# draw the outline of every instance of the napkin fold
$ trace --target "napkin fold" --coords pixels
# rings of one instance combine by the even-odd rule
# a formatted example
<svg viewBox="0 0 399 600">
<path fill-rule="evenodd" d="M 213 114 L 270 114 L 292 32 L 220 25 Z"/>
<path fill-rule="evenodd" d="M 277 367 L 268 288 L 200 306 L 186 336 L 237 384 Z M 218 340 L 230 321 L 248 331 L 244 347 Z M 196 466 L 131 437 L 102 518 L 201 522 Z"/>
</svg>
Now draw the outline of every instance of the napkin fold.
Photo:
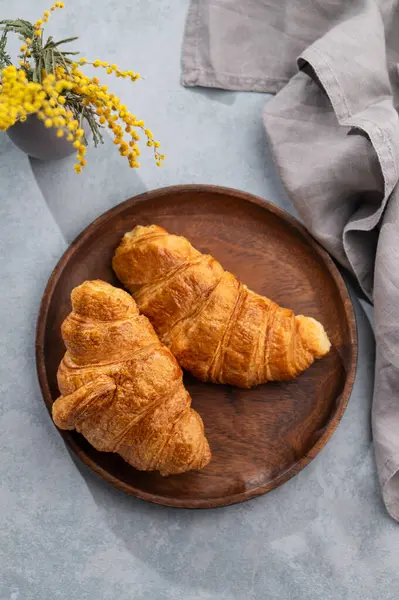
<svg viewBox="0 0 399 600">
<path fill-rule="evenodd" d="M 386 506 L 393 519 L 399 520 L 399 153 L 399 123 L 396 109 L 399 78 L 399 0 L 301 0 L 192 0 L 187 20 L 182 59 L 182 83 L 187 86 L 202 86 L 247 91 L 278 92 L 265 106 L 264 123 L 276 166 L 284 186 L 307 228 L 332 255 L 355 275 L 363 291 L 374 304 L 376 347 L 376 366 L 372 421 L 377 467 Z"/>
</svg>

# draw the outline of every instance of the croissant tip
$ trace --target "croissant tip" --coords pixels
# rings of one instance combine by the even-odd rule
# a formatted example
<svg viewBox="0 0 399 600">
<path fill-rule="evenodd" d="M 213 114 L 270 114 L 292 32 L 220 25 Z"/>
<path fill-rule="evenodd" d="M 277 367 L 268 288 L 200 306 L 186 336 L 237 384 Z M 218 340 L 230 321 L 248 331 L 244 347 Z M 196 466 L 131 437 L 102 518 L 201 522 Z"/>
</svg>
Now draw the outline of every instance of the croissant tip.
<svg viewBox="0 0 399 600">
<path fill-rule="evenodd" d="M 147 235 L 153 233 L 167 233 L 166 230 L 159 226 L 154 224 L 150 225 L 138 225 L 134 227 L 130 232 L 125 233 L 124 237 L 126 240 L 130 240 L 133 238 L 142 237 L 140 236 Z"/>
<path fill-rule="evenodd" d="M 210 460 L 211 462 L 212 454 L 208 443 L 205 437 L 205 441 L 206 447 L 204 451 L 202 459 L 200 464 L 199 469 L 202 469 L 209 464 Z"/>
<path fill-rule="evenodd" d="M 325 330 L 322 324 L 312 317 L 306 317 L 302 315 L 298 315 L 296 318 L 299 333 L 307 346 L 316 358 L 321 358 L 329 352 L 331 348 L 331 343 Z"/>
</svg>

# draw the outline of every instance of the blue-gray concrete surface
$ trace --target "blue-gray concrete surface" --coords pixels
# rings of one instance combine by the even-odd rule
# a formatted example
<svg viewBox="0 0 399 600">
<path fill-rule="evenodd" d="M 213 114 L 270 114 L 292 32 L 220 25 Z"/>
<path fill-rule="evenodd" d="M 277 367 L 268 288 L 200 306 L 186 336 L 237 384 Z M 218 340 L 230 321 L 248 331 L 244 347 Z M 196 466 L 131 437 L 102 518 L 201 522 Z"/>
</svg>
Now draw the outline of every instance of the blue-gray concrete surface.
<svg viewBox="0 0 399 600">
<path fill-rule="evenodd" d="M 341 424 L 327 447 L 304 471 L 276 491 L 242 505 L 207 511 L 187 511 L 154 506 L 127 496 L 109 486 L 72 460 L 45 409 L 37 382 L 34 357 L 35 324 L 42 292 L 53 266 L 73 238 L 98 215 L 128 197 L 161 186 L 196 182 L 236 187 L 262 196 L 293 212 L 275 173 L 263 131 L 261 115 L 267 95 L 181 88 L 180 83 L 180 51 L 188 0 L 69 1 L 63 11 L 52 14 L 48 32 L 60 37 L 80 34 L 79 48 L 85 56 L 116 62 L 121 68 L 139 71 L 146 79 L 134 85 L 120 78 L 107 82 L 134 112 L 145 120 L 162 143 L 167 159 L 162 169 L 155 168 L 150 152 L 143 152 L 140 171 L 130 170 L 111 142 L 88 152 L 88 166 L 80 177 L 72 171 L 73 157 L 47 164 L 27 158 L 3 133 L 0 137 L 0 529 L 0 600 L 330 600 L 396 600 L 399 593 L 399 528 L 386 514 L 380 495 L 374 461 L 370 425 L 374 349 L 370 317 L 355 298 L 359 335 L 359 362 L 354 392 Z M 41 1 L 16 0 L 12 3 L 0 0 L 0 18 L 21 17 L 36 20 L 47 6 Z"/>
</svg>

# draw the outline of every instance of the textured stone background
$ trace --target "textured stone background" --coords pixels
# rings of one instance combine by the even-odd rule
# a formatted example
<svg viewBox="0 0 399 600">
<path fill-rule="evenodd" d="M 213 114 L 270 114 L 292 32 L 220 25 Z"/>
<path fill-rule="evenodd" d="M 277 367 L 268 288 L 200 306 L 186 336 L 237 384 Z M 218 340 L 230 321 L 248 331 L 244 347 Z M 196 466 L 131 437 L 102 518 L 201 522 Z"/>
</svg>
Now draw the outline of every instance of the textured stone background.
<svg viewBox="0 0 399 600">
<path fill-rule="evenodd" d="M 181 42 L 188 0 L 133 0 L 128 2 L 70 0 L 64 10 L 52 15 L 49 31 L 60 37 L 81 34 L 78 47 L 88 57 L 105 59 L 141 72 L 147 79 L 135 85 L 115 78 L 111 87 L 147 122 L 162 142 L 167 161 L 163 170 L 154 167 L 149 153 L 142 157 L 140 171 L 130 171 L 109 140 L 100 150 L 88 152 L 88 166 L 79 178 L 72 170 L 73 158 L 46 164 L 29 159 L 13 146 L 5 135 L 0 135 L 0 371 L 0 600 L 168 600 L 260 600 L 397 599 L 399 584 L 399 528 L 385 513 L 377 483 L 370 432 L 370 412 L 373 378 L 373 343 L 370 322 L 357 300 L 360 352 L 356 384 L 348 409 L 333 439 L 311 465 L 280 489 L 245 504 L 222 509 L 195 512 L 158 507 L 130 498 L 106 485 L 72 459 L 47 415 L 37 384 L 34 359 L 35 323 L 42 291 L 56 261 L 76 234 L 99 214 L 119 202 L 142 191 L 166 185 L 198 182 L 225 185 L 256 193 L 291 211 L 290 205 L 274 173 L 262 128 L 261 114 L 267 95 L 182 88 L 179 83 Z M 16 0 L 12 3 L 0 0 L 0 18 L 23 17 L 35 21 L 47 5 L 42 1 Z"/>
</svg>

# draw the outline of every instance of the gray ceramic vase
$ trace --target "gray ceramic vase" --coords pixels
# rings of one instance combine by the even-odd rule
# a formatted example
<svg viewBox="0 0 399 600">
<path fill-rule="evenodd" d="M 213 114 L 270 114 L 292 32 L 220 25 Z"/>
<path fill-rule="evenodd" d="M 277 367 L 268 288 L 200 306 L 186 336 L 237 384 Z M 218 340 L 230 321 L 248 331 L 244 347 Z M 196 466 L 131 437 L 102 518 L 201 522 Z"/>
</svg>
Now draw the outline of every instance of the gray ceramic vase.
<svg viewBox="0 0 399 600">
<path fill-rule="evenodd" d="M 75 153 L 76 151 L 71 142 L 67 141 L 65 137 L 60 138 L 56 136 L 56 128 L 46 128 L 43 123 L 34 115 L 30 115 L 25 122 L 18 122 L 7 130 L 7 134 L 14 144 L 21 150 L 30 156 L 34 158 L 47 161 L 61 159 L 66 157 Z M 83 126 L 87 137 L 89 129 L 86 122 Z"/>
</svg>

